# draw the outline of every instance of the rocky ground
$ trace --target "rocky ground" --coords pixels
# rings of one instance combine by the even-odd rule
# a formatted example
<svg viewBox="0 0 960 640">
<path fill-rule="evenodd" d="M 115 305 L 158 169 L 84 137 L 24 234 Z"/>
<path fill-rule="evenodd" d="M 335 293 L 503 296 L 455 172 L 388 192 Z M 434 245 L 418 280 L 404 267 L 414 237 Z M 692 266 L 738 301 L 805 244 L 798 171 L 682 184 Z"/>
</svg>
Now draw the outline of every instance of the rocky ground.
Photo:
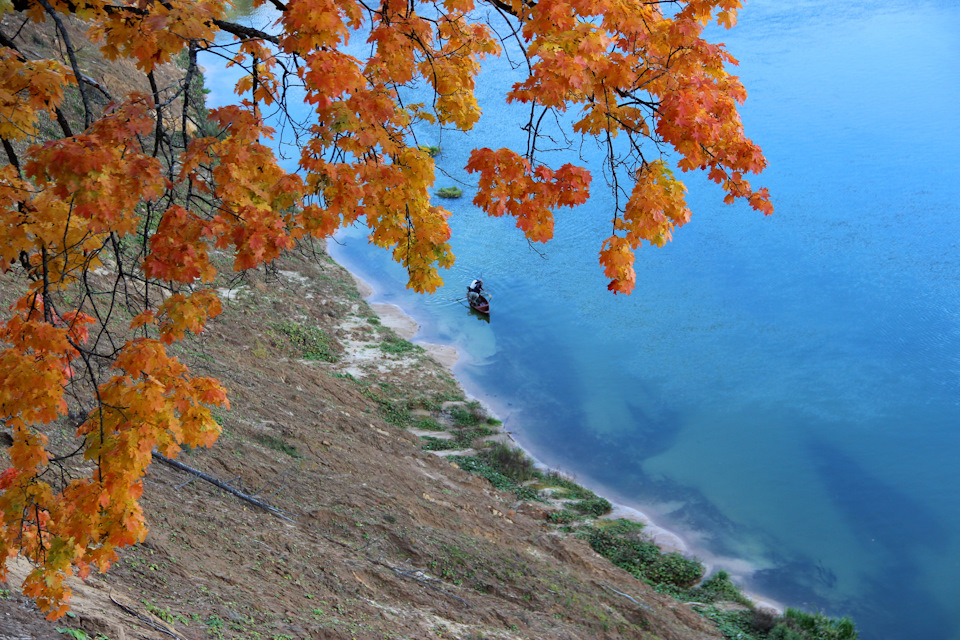
<svg viewBox="0 0 960 640">
<path fill-rule="evenodd" d="M 216 376 L 229 387 L 232 409 L 222 412 L 223 435 L 212 449 L 187 451 L 178 460 L 278 509 L 270 512 L 187 472 L 156 462 L 147 474 L 144 500 L 150 532 L 144 543 L 122 551 L 120 561 L 106 574 L 76 584 L 72 615 L 50 624 L 12 587 L 0 593 L 0 639 L 47 638 L 252 638 L 283 640 L 306 638 L 537 638 L 629 638 L 700 639 L 720 636 L 707 621 L 682 604 L 659 594 L 593 552 L 585 542 L 544 522 L 548 506 L 520 500 L 422 447 L 428 434 L 450 439 L 442 429 L 465 411 L 474 411 L 447 370 L 425 352 L 384 327 L 358 293 L 351 276 L 318 250 L 304 249 L 221 290 L 228 304 L 202 337 L 183 344 L 181 357 L 199 373 Z"/>
</svg>

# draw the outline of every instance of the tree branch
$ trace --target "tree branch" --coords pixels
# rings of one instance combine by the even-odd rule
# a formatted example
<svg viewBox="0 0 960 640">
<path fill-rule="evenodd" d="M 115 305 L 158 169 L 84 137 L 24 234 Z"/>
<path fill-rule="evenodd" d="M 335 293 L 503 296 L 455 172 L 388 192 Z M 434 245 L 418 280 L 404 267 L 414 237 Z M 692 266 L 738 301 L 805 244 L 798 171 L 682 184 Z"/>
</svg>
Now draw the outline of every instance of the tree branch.
<svg viewBox="0 0 960 640">
<path fill-rule="evenodd" d="M 279 509 L 263 502 L 249 495 L 239 491 L 233 488 L 214 477 L 180 462 L 167 457 L 153 450 L 152 455 L 154 459 L 185 472 L 190 473 L 239 498 L 272 513 L 278 517 L 287 521 L 294 522 Z"/>
<path fill-rule="evenodd" d="M 91 123 L 91 110 L 88 97 L 84 87 L 84 76 L 80 71 L 75 52 L 66 29 L 62 21 L 54 9 L 47 0 L 37 0 L 54 21 L 59 32 L 64 41 L 70 63 L 77 81 L 77 85 L 81 94 L 84 108 L 85 129 L 89 127 Z"/>
<path fill-rule="evenodd" d="M 279 38 L 257 29 L 218 19 L 214 19 L 212 23 L 222 30 L 242 38 L 251 39 L 261 39 L 272 43 L 279 46 L 280 42 Z"/>
<path fill-rule="evenodd" d="M 10 142 L 5 138 L 0 138 L 0 140 L 10 163 L 16 170 L 19 175 L 21 172 L 21 167 L 17 156 Z"/>
</svg>

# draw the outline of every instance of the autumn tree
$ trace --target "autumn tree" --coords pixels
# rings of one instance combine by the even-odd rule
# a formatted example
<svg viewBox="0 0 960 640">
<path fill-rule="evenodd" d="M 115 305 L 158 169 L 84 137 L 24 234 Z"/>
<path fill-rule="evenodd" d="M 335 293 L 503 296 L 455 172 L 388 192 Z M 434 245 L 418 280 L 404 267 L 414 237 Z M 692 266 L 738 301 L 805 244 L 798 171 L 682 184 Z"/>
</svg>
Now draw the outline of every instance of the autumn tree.
<svg viewBox="0 0 960 640">
<path fill-rule="evenodd" d="M 747 93 L 729 68 L 736 63 L 724 47 L 702 38 L 707 23 L 732 27 L 741 0 L 443 0 L 439 1 L 269 0 L 278 20 L 268 32 L 228 21 L 223 0 L 0 0 L 0 137 L 6 162 L 0 170 L 0 254 L 5 288 L 20 288 L 0 330 L 0 416 L 9 439 L 9 468 L 0 474 L 0 559 L 20 553 L 35 564 L 24 588 L 54 618 L 66 610 L 65 576 L 107 570 L 119 547 L 143 540 L 146 530 L 138 498 L 154 451 L 174 457 L 182 446 L 210 446 L 220 433 L 211 408 L 227 405 L 225 390 L 216 380 L 195 375 L 167 350 L 188 332 L 199 333 L 219 309 L 211 251 L 229 252 L 238 272 L 271 261 L 306 236 L 323 238 L 360 219 L 369 226 L 371 243 L 390 249 L 416 291 L 431 292 L 441 283 L 438 270 L 453 264 L 447 211 L 431 202 L 435 160 L 417 144 L 415 131 L 424 125 L 467 131 L 482 117 L 474 92 L 484 57 L 498 55 L 506 40 L 523 53 L 517 81 L 503 99 L 529 109 L 525 149 L 474 149 L 466 169 L 477 176 L 474 204 L 491 216 L 511 215 L 528 239 L 542 243 L 552 237 L 554 211 L 586 202 L 592 173 L 602 172 L 615 196 L 610 236 L 599 240 L 600 262 L 613 292 L 629 293 L 634 286 L 633 253 L 644 242 L 661 246 L 690 216 L 675 170 L 700 170 L 725 190 L 727 202 L 744 197 L 754 209 L 770 214 L 769 195 L 744 179 L 766 166 L 760 149 L 746 137 L 737 110 Z M 571 135 L 595 141 L 606 149 L 605 167 L 547 166 L 542 151 L 543 124 L 560 113 Z M 118 96 L 86 73 L 78 54 L 80 32 L 109 60 L 131 60 L 145 90 Z M 245 72 L 236 86 L 237 103 L 207 112 L 202 105 L 200 59 L 226 55 Z M 297 173 L 283 171 L 270 144 L 270 120 L 293 132 L 300 153 Z M 20 35 L 24 28 L 41 23 L 64 55 L 39 59 Z M 285 107 L 291 95 L 303 96 L 312 113 L 309 123 L 287 118 Z M 51 424 L 68 419 L 76 438 L 51 442 Z M 421 105 L 405 102 L 406 88 L 418 83 L 431 97 Z M 360 39 L 368 53 L 362 59 L 345 52 L 346 43 Z"/>
</svg>

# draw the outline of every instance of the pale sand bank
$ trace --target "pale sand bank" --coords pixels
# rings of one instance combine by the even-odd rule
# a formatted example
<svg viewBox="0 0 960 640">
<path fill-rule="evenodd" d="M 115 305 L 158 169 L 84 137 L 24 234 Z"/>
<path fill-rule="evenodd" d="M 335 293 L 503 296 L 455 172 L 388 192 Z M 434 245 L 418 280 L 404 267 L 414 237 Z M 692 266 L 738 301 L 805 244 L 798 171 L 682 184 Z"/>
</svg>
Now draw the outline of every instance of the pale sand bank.
<svg viewBox="0 0 960 640">
<path fill-rule="evenodd" d="M 379 317 L 383 326 L 390 328 L 401 338 L 414 342 L 425 349 L 429 355 L 446 368 L 451 369 L 460 357 L 458 351 L 453 346 L 417 341 L 412 340 L 420 328 L 419 324 L 399 307 L 393 304 L 385 303 L 370 303 L 370 307 Z M 361 298 L 368 299 L 375 293 L 374 287 L 351 272 Z"/>
</svg>

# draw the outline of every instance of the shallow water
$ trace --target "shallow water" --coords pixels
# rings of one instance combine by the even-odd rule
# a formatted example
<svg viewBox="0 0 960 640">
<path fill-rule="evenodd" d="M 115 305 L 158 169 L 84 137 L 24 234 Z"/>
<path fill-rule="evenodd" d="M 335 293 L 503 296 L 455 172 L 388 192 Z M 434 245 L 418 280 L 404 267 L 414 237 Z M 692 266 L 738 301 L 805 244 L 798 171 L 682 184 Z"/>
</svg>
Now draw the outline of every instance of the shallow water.
<svg viewBox="0 0 960 640">
<path fill-rule="evenodd" d="M 455 267 L 445 276 L 449 285 L 431 297 L 405 292 L 403 273 L 355 229 L 341 235 L 333 255 L 377 287 L 379 300 L 397 303 L 425 325 L 418 339 L 455 344 L 464 355 L 456 370 L 471 392 L 492 404 L 521 443 L 546 464 L 565 469 L 612 498 L 640 507 L 658 522 L 679 532 L 702 559 L 739 577 L 749 589 L 788 604 L 854 616 L 864 639 L 960 639 L 960 471 L 954 461 L 960 447 L 960 251 L 960 168 L 960 9 L 953 0 L 751 1 L 741 13 L 738 28 L 717 35 L 738 59 L 750 97 L 743 111 L 748 132 L 764 149 L 771 166 L 758 182 L 770 187 L 778 211 L 768 219 L 742 206 L 724 207 L 715 188 L 687 174 L 693 219 L 665 249 L 642 249 L 637 259 L 638 287 L 631 297 L 609 295 L 595 258 L 609 231 L 609 203 L 596 170 L 593 198 L 585 207 L 558 213 L 556 239 L 537 254 L 507 220 L 486 219 L 470 204 L 471 180 L 461 169 L 472 147 L 518 145 L 522 115 L 495 102 L 511 78 L 505 60 L 486 65 L 479 90 L 485 118 L 467 137 L 423 131 L 420 142 L 442 145 L 440 188 L 463 180 L 466 198 L 443 202 L 453 211 Z M 456 302 L 468 281 L 480 274 L 493 292 L 491 320 L 477 318 Z"/>
</svg>

